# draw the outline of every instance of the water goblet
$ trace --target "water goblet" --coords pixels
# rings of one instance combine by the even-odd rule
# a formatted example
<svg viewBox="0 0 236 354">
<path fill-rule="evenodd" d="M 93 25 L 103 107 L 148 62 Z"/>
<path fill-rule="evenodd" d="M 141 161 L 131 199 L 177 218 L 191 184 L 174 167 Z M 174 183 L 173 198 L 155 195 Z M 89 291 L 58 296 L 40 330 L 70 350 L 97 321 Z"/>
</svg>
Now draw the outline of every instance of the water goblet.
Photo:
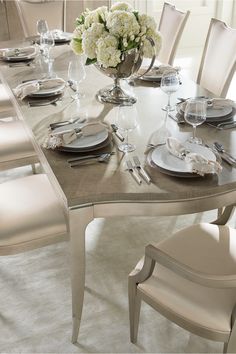
<svg viewBox="0 0 236 354">
<path fill-rule="evenodd" d="M 48 25 L 46 20 L 45 19 L 41 19 L 37 21 L 37 32 L 40 36 L 40 49 L 43 53 L 44 52 L 43 35 L 49 31 Z"/>
<path fill-rule="evenodd" d="M 171 94 L 177 91 L 179 87 L 179 79 L 178 74 L 175 70 L 170 71 L 168 70 L 163 73 L 161 81 L 161 86 L 160 86 L 163 92 L 167 93 L 168 97 L 168 102 L 166 106 L 162 108 L 165 111 L 170 112 L 168 111 L 172 111 L 176 108 L 173 106 L 171 106 L 170 102 L 170 98 Z"/>
<path fill-rule="evenodd" d="M 85 94 L 80 93 L 79 88 L 80 84 L 86 77 L 86 73 L 85 68 L 83 62 L 81 58 L 76 57 L 75 59 L 69 62 L 68 71 L 68 80 L 69 84 L 75 92 L 74 95 L 71 96 L 72 98 L 77 100 L 85 96 L 83 95 Z"/>
<path fill-rule="evenodd" d="M 203 99 L 189 99 L 186 104 L 185 110 L 184 117 L 187 123 L 189 123 L 193 128 L 193 136 L 188 139 L 189 142 L 200 144 L 203 143 L 201 139 L 196 137 L 196 127 L 204 123 L 206 119 L 207 102 Z"/>
<path fill-rule="evenodd" d="M 125 134 L 125 139 L 124 143 L 120 144 L 118 147 L 119 151 L 126 153 L 133 151 L 137 148 L 134 144 L 129 143 L 129 133 L 137 127 L 137 111 L 135 106 L 133 105 L 121 105 L 118 107 L 116 123 L 119 129 L 121 129 Z"/>
</svg>

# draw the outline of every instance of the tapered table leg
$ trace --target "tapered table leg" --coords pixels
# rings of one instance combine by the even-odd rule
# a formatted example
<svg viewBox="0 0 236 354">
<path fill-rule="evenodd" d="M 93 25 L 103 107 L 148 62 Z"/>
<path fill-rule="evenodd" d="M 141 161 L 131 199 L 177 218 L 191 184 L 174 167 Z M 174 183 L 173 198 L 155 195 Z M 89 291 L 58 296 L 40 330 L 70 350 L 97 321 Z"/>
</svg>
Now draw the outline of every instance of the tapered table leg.
<svg viewBox="0 0 236 354">
<path fill-rule="evenodd" d="M 83 303 L 84 298 L 85 278 L 85 234 L 87 225 L 93 220 L 93 207 L 89 207 L 87 208 L 75 209 L 69 211 L 70 242 L 70 246 L 71 252 L 70 256 L 71 268 L 71 276 L 72 298 L 72 312 L 73 324 L 72 339 L 72 343 L 76 343 L 78 338 L 79 331 L 82 313 Z"/>
</svg>

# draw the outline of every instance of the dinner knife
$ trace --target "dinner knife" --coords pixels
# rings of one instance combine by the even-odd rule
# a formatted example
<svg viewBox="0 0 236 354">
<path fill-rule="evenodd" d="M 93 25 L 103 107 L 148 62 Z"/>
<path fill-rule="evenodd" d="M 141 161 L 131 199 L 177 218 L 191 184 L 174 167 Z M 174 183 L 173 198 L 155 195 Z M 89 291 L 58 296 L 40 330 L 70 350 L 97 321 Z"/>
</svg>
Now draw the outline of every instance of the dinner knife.
<svg viewBox="0 0 236 354">
<path fill-rule="evenodd" d="M 129 159 L 127 162 L 126 160 L 127 168 L 127 169 L 137 183 L 140 185 L 142 182 L 141 177 L 140 179 L 139 175 L 133 167 L 131 162 Z"/>
<path fill-rule="evenodd" d="M 133 158 L 135 166 L 135 167 L 137 170 L 140 176 L 149 184 L 151 183 L 151 179 L 150 177 L 141 165 L 140 161 L 138 157 L 139 156 L 134 156 Z"/>
<path fill-rule="evenodd" d="M 118 127 L 114 124 L 111 124 L 111 127 L 114 133 L 117 137 L 119 140 L 123 142 L 124 140 L 124 138 L 122 134 L 118 131 Z"/>
</svg>

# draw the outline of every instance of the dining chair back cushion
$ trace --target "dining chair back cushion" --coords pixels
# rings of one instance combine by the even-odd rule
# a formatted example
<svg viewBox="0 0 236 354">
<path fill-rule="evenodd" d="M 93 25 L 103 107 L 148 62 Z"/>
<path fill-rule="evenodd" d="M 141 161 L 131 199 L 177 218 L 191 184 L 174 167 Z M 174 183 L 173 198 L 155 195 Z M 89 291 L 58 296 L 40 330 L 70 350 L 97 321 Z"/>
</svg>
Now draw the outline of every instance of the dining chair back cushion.
<svg viewBox="0 0 236 354">
<path fill-rule="evenodd" d="M 218 341 L 227 342 L 231 332 L 231 315 L 236 302 L 236 288 L 214 288 L 201 285 L 182 277 L 171 270 L 157 263 L 156 264 L 152 275 L 144 281 L 137 284 L 137 294 L 145 301 L 167 318 L 189 331 L 209 339 Z M 220 226 L 206 223 L 190 226 L 157 244 L 156 247 L 175 259 L 195 270 L 204 273 L 222 275 L 236 273 L 236 230 L 224 225 Z M 135 272 L 141 270 L 143 263 L 142 259 L 135 268 Z"/>
<path fill-rule="evenodd" d="M 17 9 L 21 24 L 22 25 L 25 37 L 33 36 L 37 34 L 37 27 L 36 25 L 38 20 L 44 19 L 48 22 L 49 30 L 58 29 L 64 30 L 64 14 L 65 0 L 51 0 L 45 1 L 35 0 L 37 1 L 31 0 L 15 0 Z"/>
<path fill-rule="evenodd" d="M 14 121 L 6 122 L 2 121 L 4 122 L 0 122 L 0 163 L 16 160 L 18 160 L 36 155 L 35 151 L 28 135 L 26 131 L 22 122 L 20 121 Z"/>
<path fill-rule="evenodd" d="M 159 26 L 159 30 L 161 34 L 162 38 L 162 45 L 160 51 L 158 55 L 158 60 L 164 64 L 172 65 L 174 60 L 175 54 L 180 40 L 185 26 L 190 13 L 189 11 L 185 12 L 176 9 L 175 6 L 168 3 L 164 3 L 160 21 Z"/>
<path fill-rule="evenodd" d="M 234 73 L 236 69 L 236 30 L 229 27 L 223 22 L 212 17 L 209 28 L 198 74 L 197 83 L 208 90 L 214 93 L 216 96 L 225 97 Z"/>
<path fill-rule="evenodd" d="M 39 174 L 20 178 L 0 184 L 0 255 L 8 254 L 12 254 L 39 247 L 45 246 L 52 243 L 66 239 L 67 235 L 67 228 L 63 209 L 59 202 L 58 198 L 45 174 Z"/>
</svg>

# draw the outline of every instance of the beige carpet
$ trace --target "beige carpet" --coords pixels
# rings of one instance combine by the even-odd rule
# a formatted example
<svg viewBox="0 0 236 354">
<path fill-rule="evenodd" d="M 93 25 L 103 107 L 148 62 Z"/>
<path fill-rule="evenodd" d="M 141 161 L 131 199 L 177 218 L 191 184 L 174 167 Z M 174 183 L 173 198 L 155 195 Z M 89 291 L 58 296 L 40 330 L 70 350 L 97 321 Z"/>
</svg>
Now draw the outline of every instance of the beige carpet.
<svg viewBox="0 0 236 354">
<path fill-rule="evenodd" d="M 129 340 L 127 285 L 127 276 L 143 253 L 145 245 L 152 241 L 156 242 L 170 234 L 174 231 L 186 225 L 204 220 L 212 220 L 215 216 L 215 212 L 189 216 L 152 218 L 123 218 L 97 219 L 90 224 L 87 231 L 87 261 L 85 301 L 79 342 L 76 346 L 70 343 L 71 331 L 71 304 L 68 243 L 62 243 L 15 256 L 1 257 L 0 262 L 0 353 L 7 353 L 217 353 L 222 351 L 222 344 L 206 340 L 188 333 L 165 319 L 146 304 L 142 305 L 138 342 L 135 346 Z M 10 173 L 1 173 L 0 182 L 15 177 L 19 174 L 30 174 L 30 169 L 17 169 Z"/>
</svg>

